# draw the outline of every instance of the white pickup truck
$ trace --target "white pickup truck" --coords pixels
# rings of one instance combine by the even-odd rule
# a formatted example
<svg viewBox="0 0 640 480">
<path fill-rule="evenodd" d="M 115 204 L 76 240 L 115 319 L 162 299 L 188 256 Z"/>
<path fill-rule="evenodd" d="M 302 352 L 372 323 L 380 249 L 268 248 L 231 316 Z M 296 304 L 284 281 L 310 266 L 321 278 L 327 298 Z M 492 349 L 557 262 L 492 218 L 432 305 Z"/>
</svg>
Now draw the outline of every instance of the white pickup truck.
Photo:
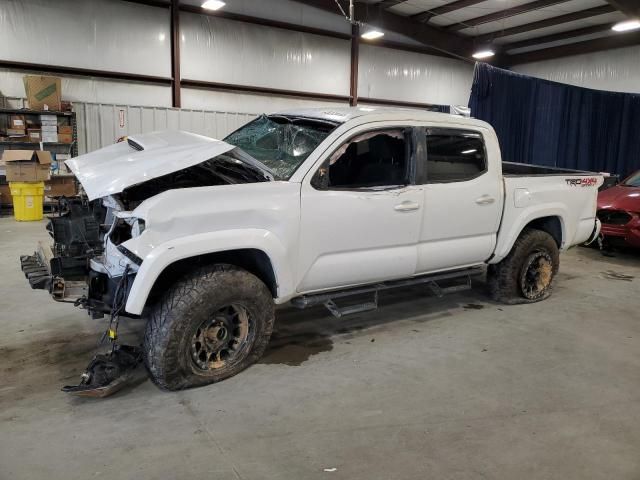
<svg viewBox="0 0 640 480">
<path fill-rule="evenodd" d="M 66 161 L 84 188 L 87 197 L 62 201 L 63 213 L 52 217 L 48 227 L 55 242 L 20 260 L 32 286 L 49 290 L 56 300 L 73 301 L 96 315 L 147 317 L 143 359 L 156 385 L 171 390 L 206 384 L 232 376 L 261 358 L 274 325 L 274 305 L 290 303 L 297 307 L 323 303 L 337 316 L 376 307 L 378 291 L 422 282 L 438 292 L 438 283 L 486 272 L 493 298 L 510 303 L 539 301 L 548 297 L 559 266 L 559 251 L 595 238 L 600 231 L 596 213 L 597 189 L 604 179 L 598 174 L 502 162 L 496 134 L 487 123 L 459 116 L 412 110 L 362 107 L 298 110 L 261 116 L 220 141 L 184 132 L 162 132 L 130 136 L 127 141 Z M 371 294 L 372 300 L 355 305 L 344 305 L 354 294 Z"/>
</svg>

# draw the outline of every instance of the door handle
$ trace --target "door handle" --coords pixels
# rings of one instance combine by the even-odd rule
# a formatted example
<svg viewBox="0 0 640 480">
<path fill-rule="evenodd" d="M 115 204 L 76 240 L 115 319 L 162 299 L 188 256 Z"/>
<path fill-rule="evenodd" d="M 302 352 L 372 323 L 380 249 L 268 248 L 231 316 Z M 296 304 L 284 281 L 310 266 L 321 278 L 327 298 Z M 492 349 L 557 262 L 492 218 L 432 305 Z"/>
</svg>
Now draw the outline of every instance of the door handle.
<svg viewBox="0 0 640 480">
<path fill-rule="evenodd" d="M 489 205 L 494 203 L 495 202 L 494 198 L 488 195 L 482 195 L 482 196 L 475 200 L 475 203 L 479 205 Z"/>
<path fill-rule="evenodd" d="M 406 201 L 399 204 L 394 207 L 395 212 L 396 211 L 401 212 L 406 212 L 411 211 L 418 210 L 420 207 L 419 203 L 410 201 Z"/>
</svg>

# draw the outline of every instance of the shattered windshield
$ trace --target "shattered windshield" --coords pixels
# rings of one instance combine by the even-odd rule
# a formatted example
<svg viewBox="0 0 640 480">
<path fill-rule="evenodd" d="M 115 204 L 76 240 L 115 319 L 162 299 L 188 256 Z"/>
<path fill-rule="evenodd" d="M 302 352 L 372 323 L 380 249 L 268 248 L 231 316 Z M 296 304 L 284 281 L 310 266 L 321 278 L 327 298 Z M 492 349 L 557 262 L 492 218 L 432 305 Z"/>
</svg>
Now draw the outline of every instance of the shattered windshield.
<svg viewBox="0 0 640 480">
<path fill-rule="evenodd" d="M 335 124 L 318 120 L 273 115 L 271 116 L 262 115 L 252 122 L 242 127 L 223 140 L 228 143 L 238 147 L 273 171 L 278 179 L 288 179 L 295 171 L 336 126 Z"/>
</svg>

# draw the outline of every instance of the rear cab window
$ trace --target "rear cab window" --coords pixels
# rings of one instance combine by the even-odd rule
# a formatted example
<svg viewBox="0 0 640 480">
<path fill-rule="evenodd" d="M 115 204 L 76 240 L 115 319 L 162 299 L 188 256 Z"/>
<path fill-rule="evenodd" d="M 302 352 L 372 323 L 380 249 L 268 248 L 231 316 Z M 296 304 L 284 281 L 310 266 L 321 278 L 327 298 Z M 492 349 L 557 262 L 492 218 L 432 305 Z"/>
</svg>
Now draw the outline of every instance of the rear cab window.
<svg viewBox="0 0 640 480">
<path fill-rule="evenodd" d="M 426 138 L 426 167 L 423 176 L 425 181 L 422 183 L 440 183 L 461 182 L 471 180 L 487 172 L 487 158 L 485 146 L 482 135 L 478 132 L 468 130 L 444 128 L 430 128 L 425 128 Z"/>
</svg>

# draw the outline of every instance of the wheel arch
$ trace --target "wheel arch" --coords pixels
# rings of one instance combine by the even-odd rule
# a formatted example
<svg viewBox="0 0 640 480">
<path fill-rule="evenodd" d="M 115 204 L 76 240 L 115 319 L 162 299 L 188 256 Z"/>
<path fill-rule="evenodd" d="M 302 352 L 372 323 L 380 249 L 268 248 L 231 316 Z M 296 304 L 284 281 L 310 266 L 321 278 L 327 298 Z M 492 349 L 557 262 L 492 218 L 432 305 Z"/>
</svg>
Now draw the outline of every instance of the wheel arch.
<svg viewBox="0 0 640 480">
<path fill-rule="evenodd" d="M 278 297 L 278 286 L 275 271 L 270 258 L 264 251 L 256 248 L 243 248 L 213 252 L 177 260 L 165 267 L 155 281 L 145 301 L 145 307 L 157 300 L 177 279 L 198 268 L 206 265 L 225 264 L 241 268 L 256 276 L 265 284 L 274 298 Z"/>
<path fill-rule="evenodd" d="M 499 234 L 496 249 L 493 256 L 488 263 L 493 264 L 498 263 L 507 256 L 512 249 L 516 241 L 526 229 L 535 229 L 543 231 L 551 235 L 560 250 L 566 245 L 567 239 L 567 227 L 564 220 L 563 212 L 559 211 L 549 213 L 547 212 L 535 212 L 525 218 L 518 224 L 513 226 L 510 232 L 504 233 L 502 241 Z M 508 238 L 508 240 L 503 239 Z"/>
<path fill-rule="evenodd" d="M 288 295 L 293 289 L 293 280 L 286 248 L 273 233 L 263 230 L 227 231 L 189 237 L 168 242 L 155 247 L 144 259 L 137 273 L 127 299 L 125 310 L 130 314 L 141 315 L 144 308 L 160 294 L 167 285 L 190 270 L 205 265 L 219 263 L 232 265 L 246 270 L 255 275 L 266 284 L 273 297 L 278 298 Z"/>
</svg>

